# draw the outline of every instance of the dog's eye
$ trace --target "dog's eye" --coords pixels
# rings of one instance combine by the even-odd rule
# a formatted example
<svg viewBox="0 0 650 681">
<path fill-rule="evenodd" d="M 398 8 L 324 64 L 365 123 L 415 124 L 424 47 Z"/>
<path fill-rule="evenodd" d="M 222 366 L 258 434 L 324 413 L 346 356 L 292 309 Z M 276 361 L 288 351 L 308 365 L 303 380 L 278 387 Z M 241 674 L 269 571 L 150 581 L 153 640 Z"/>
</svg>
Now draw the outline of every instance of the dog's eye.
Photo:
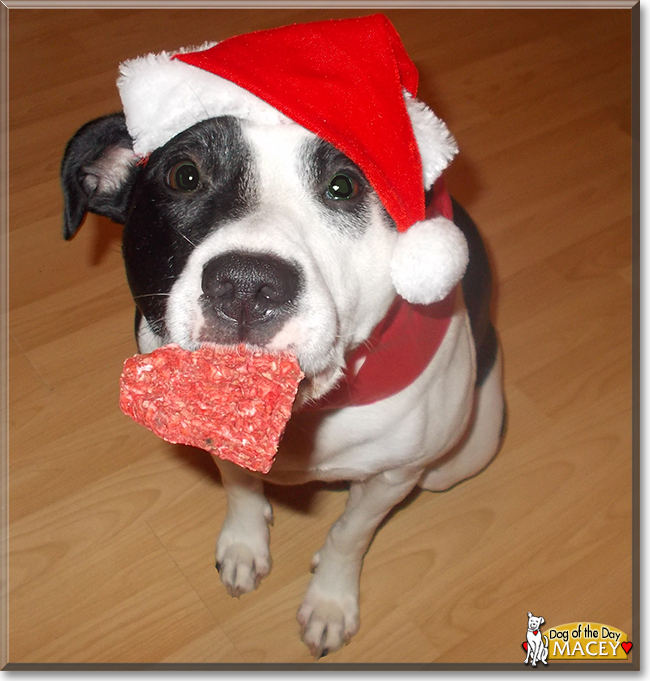
<svg viewBox="0 0 650 681">
<path fill-rule="evenodd" d="M 188 161 L 182 161 L 173 166 L 168 175 L 168 182 L 171 187 L 176 190 L 186 192 L 190 192 L 196 190 L 200 184 L 200 179 L 198 170 L 194 164 Z"/>
<path fill-rule="evenodd" d="M 337 173 L 329 182 L 326 193 L 328 198 L 334 200 L 346 200 L 354 197 L 359 192 L 359 186 L 358 182 L 348 175 L 341 173 Z"/>
</svg>

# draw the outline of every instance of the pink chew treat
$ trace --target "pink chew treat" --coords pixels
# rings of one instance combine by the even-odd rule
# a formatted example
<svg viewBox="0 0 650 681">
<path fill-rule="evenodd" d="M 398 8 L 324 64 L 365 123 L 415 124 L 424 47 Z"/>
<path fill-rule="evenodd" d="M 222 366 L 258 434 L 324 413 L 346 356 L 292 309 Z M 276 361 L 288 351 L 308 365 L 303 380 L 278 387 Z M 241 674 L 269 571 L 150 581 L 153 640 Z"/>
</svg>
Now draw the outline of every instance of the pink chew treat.
<svg viewBox="0 0 650 681">
<path fill-rule="evenodd" d="M 231 461 L 250 470 L 267 473 L 271 467 L 283 432 L 289 419 L 299 383 L 304 376 L 292 354 L 272 354 L 242 346 L 234 347 L 207 345 L 194 352 L 184 350 L 173 343 L 145 355 L 137 355 L 126 360 L 120 382 L 120 407 L 124 413 L 168 442 L 193 446 L 206 450 L 219 458 Z"/>
</svg>

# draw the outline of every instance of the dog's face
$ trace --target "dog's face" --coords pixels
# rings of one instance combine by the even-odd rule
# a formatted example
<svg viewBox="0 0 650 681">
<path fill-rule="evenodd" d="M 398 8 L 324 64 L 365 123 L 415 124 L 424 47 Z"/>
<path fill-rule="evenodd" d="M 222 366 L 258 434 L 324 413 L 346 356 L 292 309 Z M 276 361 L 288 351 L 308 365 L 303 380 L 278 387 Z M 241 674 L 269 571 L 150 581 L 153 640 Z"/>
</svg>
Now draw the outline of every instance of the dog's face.
<svg viewBox="0 0 650 681">
<path fill-rule="evenodd" d="M 544 618 L 540 616 L 540 617 L 533 616 L 531 613 L 528 613 L 528 631 L 538 631 L 543 623 L 545 622 Z"/>
<path fill-rule="evenodd" d="M 388 266 L 397 235 L 395 226 L 360 169 L 338 150 L 294 123 L 268 126 L 246 123 L 230 116 L 201 121 L 152 153 L 145 165 L 113 169 L 113 180 L 133 174 L 123 239 L 123 250 L 129 283 L 135 300 L 150 329 L 164 343 L 177 343 L 190 350 L 205 342 L 236 344 L 242 342 L 272 349 L 294 351 L 307 378 L 307 397 L 317 398 L 331 388 L 341 374 L 347 350 L 365 340 L 391 304 L 395 294 Z M 129 154 L 112 153 L 121 164 Z"/>
</svg>

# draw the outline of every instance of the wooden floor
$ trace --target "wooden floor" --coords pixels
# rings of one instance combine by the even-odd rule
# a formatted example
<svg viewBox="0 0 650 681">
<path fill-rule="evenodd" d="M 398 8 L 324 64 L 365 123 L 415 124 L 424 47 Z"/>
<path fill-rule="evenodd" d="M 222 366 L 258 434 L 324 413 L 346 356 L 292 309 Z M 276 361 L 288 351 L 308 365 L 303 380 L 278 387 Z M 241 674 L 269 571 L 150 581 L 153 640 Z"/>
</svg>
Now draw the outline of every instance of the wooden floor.
<svg viewBox="0 0 650 681">
<path fill-rule="evenodd" d="M 349 646 L 317 663 L 523 663 L 527 611 L 544 616 L 548 625 L 591 620 L 622 629 L 634 640 L 632 575 L 633 463 L 632 459 L 631 10 L 459 10 L 407 9 L 387 11 L 421 73 L 420 97 L 429 102 L 456 136 L 462 153 L 448 173 L 449 186 L 483 230 L 497 272 L 496 318 L 504 349 L 509 425 L 504 447 L 487 471 L 443 494 L 421 493 L 403 506 L 379 532 L 367 556 L 361 582 L 362 629 Z M 115 83 L 117 63 L 127 58 L 298 21 L 358 15 L 369 11 L 293 9 L 9 10 L 10 60 L 10 258 L 9 606 L 8 661 L 12 663 L 310 663 L 294 617 L 309 580 L 309 561 L 345 502 L 345 492 L 330 488 L 270 489 L 276 520 L 272 532 L 273 571 L 257 592 L 233 601 L 221 586 L 213 562 L 213 544 L 225 512 L 224 493 L 210 455 L 165 444 L 121 414 L 116 401 L 122 360 L 135 352 L 131 302 L 122 267 L 119 227 L 92 215 L 72 243 L 62 241 L 58 167 L 66 141 L 86 120 L 120 108 Z"/>
</svg>

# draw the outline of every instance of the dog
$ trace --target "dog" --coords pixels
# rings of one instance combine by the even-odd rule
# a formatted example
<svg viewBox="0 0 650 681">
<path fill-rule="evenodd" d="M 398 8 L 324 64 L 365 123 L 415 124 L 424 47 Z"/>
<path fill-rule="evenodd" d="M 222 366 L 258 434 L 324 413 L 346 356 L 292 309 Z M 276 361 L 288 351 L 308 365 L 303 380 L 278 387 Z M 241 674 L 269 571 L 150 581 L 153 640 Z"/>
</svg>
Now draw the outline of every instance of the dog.
<svg viewBox="0 0 650 681">
<path fill-rule="evenodd" d="M 69 141 L 62 163 L 65 238 L 72 239 L 89 211 L 124 225 L 123 252 L 127 279 L 136 304 L 136 333 L 139 352 L 146 353 L 171 342 L 193 351 L 203 343 L 246 344 L 274 351 L 293 350 L 304 373 L 293 414 L 270 473 L 263 477 L 216 458 L 227 499 L 227 513 L 216 544 L 216 567 L 229 594 L 237 596 L 254 590 L 271 569 L 269 540 L 273 511 L 263 491 L 263 481 L 296 486 L 310 481 L 349 482 L 348 504 L 312 560 L 313 575 L 297 615 L 304 642 L 317 659 L 346 645 L 359 629 L 359 584 L 362 562 L 376 529 L 392 508 L 416 488 L 441 492 L 478 473 L 494 458 L 502 440 L 505 416 L 501 351 L 490 316 L 491 276 L 487 254 L 476 227 L 464 209 L 452 199 L 453 223 L 466 241 L 469 255 L 466 272 L 442 302 L 447 321 L 435 353 L 401 386 L 398 355 L 378 355 L 371 384 L 395 373 L 399 389 L 350 404 L 340 399 L 350 380 L 374 362 L 361 351 L 374 345 L 379 330 L 399 322 L 405 364 L 418 352 L 408 323 L 414 315 L 431 326 L 439 323 L 435 305 L 408 304 L 397 293 L 391 263 L 402 235 L 365 169 L 341 149 L 298 122 L 284 119 L 278 126 L 232 114 L 208 116 L 173 133 L 150 153 L 139 153 L 124 111 L 87 122 Z M 433 182 L 425 194 L 430 206 L 435 202 Z"/>
<path fill-rule="evenodd" d="M 542 635 L 540 631 L 540 627 L 545 621 L 543 617 L 534 617 L 531 612 L 528 612 L 528 622 L 526 640 L 527 638 L 527 652 L 525 664 L 529 664 L 529 660 L 534 668 L 540 660 L 544 665 L 547 665 L 548 649 L 548 637 L 544 636 L 542 641 Z"/>
</svg>

